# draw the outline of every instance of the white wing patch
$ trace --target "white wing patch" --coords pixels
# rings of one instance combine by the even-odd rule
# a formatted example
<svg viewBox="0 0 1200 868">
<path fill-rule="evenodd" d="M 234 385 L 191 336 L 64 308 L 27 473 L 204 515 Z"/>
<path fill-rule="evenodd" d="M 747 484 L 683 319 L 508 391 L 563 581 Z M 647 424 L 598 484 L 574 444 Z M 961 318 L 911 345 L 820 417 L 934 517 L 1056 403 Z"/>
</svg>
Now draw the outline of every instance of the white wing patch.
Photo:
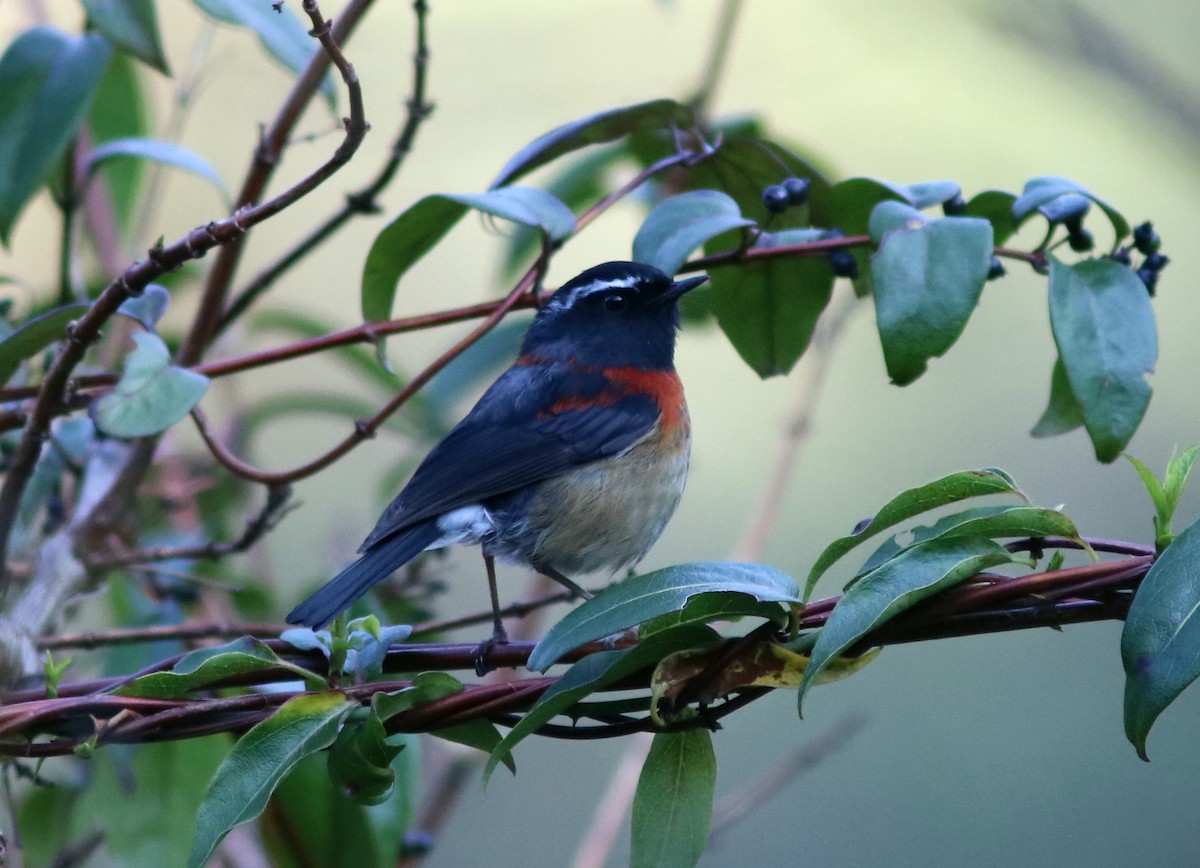
<svg viewBox="0 0 1200 868">
<path fill-rule="evenodd" d="M 469 544 L 478 543 L 487 535 L 493 532 L 495 528 L 493 519 L 489 512 L 480 504 L 472 504 L 443 513 L 437 520 L 437 527 L 441 534 L 440 538 L 425 549 L 431 550 L 462 543 Z"/>
</svg>

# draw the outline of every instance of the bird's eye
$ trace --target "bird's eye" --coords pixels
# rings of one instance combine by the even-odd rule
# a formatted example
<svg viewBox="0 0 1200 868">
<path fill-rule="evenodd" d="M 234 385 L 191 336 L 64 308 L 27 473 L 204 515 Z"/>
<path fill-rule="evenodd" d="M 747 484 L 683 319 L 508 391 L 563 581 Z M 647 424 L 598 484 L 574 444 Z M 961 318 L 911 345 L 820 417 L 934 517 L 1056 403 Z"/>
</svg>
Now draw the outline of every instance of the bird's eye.
<svg viewBox="0 0 1200 868">
<path fill-rule="evenodd" d="M 604 297 L 603 303 L 606 310 L 615 313 L 624 311 L 628 305 L 628 297 L 620 293 L 613 293 Z"/>
</svg>

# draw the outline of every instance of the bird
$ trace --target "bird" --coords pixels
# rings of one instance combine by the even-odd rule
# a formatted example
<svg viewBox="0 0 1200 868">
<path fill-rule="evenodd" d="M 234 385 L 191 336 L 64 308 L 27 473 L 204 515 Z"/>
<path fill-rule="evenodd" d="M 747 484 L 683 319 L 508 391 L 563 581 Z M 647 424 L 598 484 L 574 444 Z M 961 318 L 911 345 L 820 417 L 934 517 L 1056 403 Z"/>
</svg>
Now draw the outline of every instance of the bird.
<svg viewBox="0 0 1200 868">
<path fill-rule="evenodd" d="M 589 268 L 557 289 L 537 313 L 525 333 L 516 361 L 495 380 L 465 417 L 427 454 L 360 546 L 359 557 L 289 613 L 287 622 L 319 630 L 375 585 L 423 551 L 459 544 L 481 544 L 491 597 L 494 633 L 476 652 L 476 669 L 486 673 L 485 655 L 490 646 L 507 643 L 496 586 L 495 559 L 526 566 L 562 584 L 576 596 L 592 596 L 570 576 L 627 569 L 639 562 L 661 535 L 681 499 L 689 468 L 691 432 L 685 396 L 673 363 L 681 297 L 708 280 L 704 275 L 678 280 L 652 265 L 614 260 Z"/>
</svg>

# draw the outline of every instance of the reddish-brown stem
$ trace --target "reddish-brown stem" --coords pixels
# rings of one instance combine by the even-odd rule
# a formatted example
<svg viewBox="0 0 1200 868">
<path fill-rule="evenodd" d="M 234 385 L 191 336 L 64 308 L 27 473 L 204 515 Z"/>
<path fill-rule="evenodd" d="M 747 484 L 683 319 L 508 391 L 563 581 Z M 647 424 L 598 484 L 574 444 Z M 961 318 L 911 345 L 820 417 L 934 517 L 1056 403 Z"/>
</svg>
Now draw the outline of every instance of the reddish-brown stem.
<svg viewBox="0 0 1200 868">
<path fill-rule="evenodd" d="M 239 317 L 284 274 L 315 250 L 356 215 L 370 214 L 378 211 L 376 198 L 392 182 L 412 148 L 422 122 L 432 113 L 433 107 L 426 99 L 426 89 L 429 55 L 426 27 L 428 7 L 424 0 L 417 0 L 412 5 L 416 20 L 416 43 L 412 63 L 412 92 L 406 103 L 407 117 L 387 159 L 375 179 L 362 189 L 348 194 L 342 207 L 313 230 L 278 260 L 255 277 L 230 303 L 222 315 L 217 327 L 218 334 Z"/>
<path fill-rule="evenodd" d="M 292 187 L 260 205 L 238 210 L 231 217 L 200 227 L 168 247 L 153 249 L 146 260 L 132 264 L 103 291 L 89 309 L 69 327 L 67 336 L 41 386 L 22 437 L 13 454 L 0 494 L 0 553 L 6 553 L 7 543 L 22 495 L 55 415 L 59 412 L 72 373 L 90 344 L 97 340 L 102 327 L 126 299 L 141 292 L 150 281 L 217 246 L 229 244 L 240 239 L 250 227 L 278 213 L 312 191 L 348 161 L 365 135 L 366 127 L 360 85 L 352 66 L 346 61 L 314 1 L 306 0 L 305 9 L 313 21 L 316 38 L 341 72 L 349 94 L 351 117 L 347 122 L 345 137 L 329 161 Z M 7 584 L 7 567 L 0 574 L 0 588 Z"/>
<path fill-rule="evenodd" d="M 323 18 L 315 0 L 304 0 L 303 9 L 313 24 L 312 35 L 319 40 L 325 50 L 316 54 L 296 82 L 280 111 L 262 136 L 236 202 L 236 209 L 265 209 L 267 217 L 291 203 L 287 202 L 270 210 L 283 197 L 276 197 L 261 206 L 257 206 L 271 178 L 297 122 L 316 93 L 331 63 L 338 68 L 350 92 L 351 118 L 346 121 L 347 136 L 327 165 L 302 181 L 292 190 L 300 190 L 296 198 L 308 193 L 349 160 L 366 131 L 357 74 L 341 52 L 339 42 L 346 38 L 374 0 L 351 0 L 339 14 L 336 28 Z M 223 310 L 224 302 L 243 249 L 243 240 L 239 236 L 223 246 L 211 269 L 191 328 L 177 354 L 178 364 L 189 367 L 199 361 L 216 331 Z"/>
</svg>

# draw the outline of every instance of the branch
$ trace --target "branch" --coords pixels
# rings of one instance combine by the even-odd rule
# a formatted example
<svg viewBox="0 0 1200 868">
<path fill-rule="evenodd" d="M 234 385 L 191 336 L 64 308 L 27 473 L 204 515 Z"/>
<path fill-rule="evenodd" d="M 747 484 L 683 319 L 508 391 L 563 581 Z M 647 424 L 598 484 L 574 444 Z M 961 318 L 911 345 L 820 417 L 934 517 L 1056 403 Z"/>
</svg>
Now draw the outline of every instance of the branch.
<svg viewBox="0 0 1200 868">
<path fill-rule="evenodd" d="M 0 754 L 38 757 L 63 754 L 92 736 L 98 744 L 181 739 L 217 732 L 242 732 L 268 716 L 297 691 L 254 692 L 211 699 L 210 691 L 295 682 L 295 673 L 272 666 L 207 684 L 198 695 L 157 700 L 113 695 L 109 692 L 146 673 L 170 669 L 183 655 L 162 660 L 134 675 L 60 685 L 58 698 L 48 699 L 37 689 L 0 693 Z M 883 645 L 1123 618 L 1136 588 L 1150 567 L 1151 556 L 1138 555 L 1107 562 L 1018 577 L 983 575 L 920 604 L 871 633 L 847 653 L 852 656 Z M 716 725 L 720 719 L 771 691 L 751 684 L 755 671 L 749 663 L 763 646 L 783 639 L 769 623 L 745 636 L 728 640 L 708 657 L 709 665 L 674 692 L 676 697 L 699 702 L 696 717 L 682 717 L 667 729 Z M 423 732 L 484 718 L 510 727 L 556 679 L 551 676 L 500 683 L 467 684 L 461 692 L 415 708 L 388 721 L 389 732 Z M 475 643 L 392 646 L 385 660 L 384 671 L 408 673 L 430 669 L 468 671 L 474 669 Z M 606 738 L 658 729 L 650 718 L 609 711 L 593 718 L 584 704 L 570 714 L 600 720 L 596 725 L 547 724 L 539 734 L 568 739 Z M 315 652 L 302 652 L 279 640 L 267 640 L 265 645 L 285 660 L 322 674 L 326 658 Z M 523 666 L 534 648 L 532 641 L 493 647 L 489 659 L 498 666 Z M 837 597 L 807 605 L 798 624 L 803 632 L 819 629 L 837 603 Z M 348 697 L 365 705 L 376 691 L 401 689 L 411 682 L 405 681 L 384 681 L 342 688 Z M 606 688 L 613 691 L 647 690 L 652 667 Z M 61 732 L 64 723 L 76 723 L 92 734 L 49 741 L 35 741 L 40 732 Z M 564 663 L 607 648 L 602 642 L 572 651 Z M 99 721 L 95 732 L 87 725 Z"/>
<path fill-rule="evenodd" d="M 275 215 L 315 189 L 349 160 L 365 135 L 366 127 L 360 84 L 352 66 L 345 59 L 313 0 L 305 0 L 305 8 L 314 24 L 314 33 L 328 56 L 338 66 L 348 90 L 351 109 L 344 139 L 327 163 L 279 195 L 259 205 L 238 209 L 231 217 L 199 227 L 171 245 L 150 250 L 147 259 L 132 264 L 105 289 L 81 318 L 68 327 L 66 338 L 42 384 L 21 439 L 14 452 L 0 494 L 0 551 L 5 554 L 19 502 L 48 434 L 50 423 L 63 403 L 71 373 L 82 359 L 87 348 L 99 338 L 100 330 L 125 300 L 141 293 L 149 282 L 191 259 L 202 257 L 214 247 L 236 243 L 250 227 Z M 0 575 L 0 590 L 8 584 L 7 566 Z M 309 71 L 320 64 L 314 59 Z M 360 5 L 366 5 L 370 0 L 360 0 Z"/>
<path fill-rule="evenodd" d="M 303 0 L 302 8 L 314 26 L 310 33 L 320 41 L 324 51 L 316 54 L 295 84 L 279 113 L 263 135 L 236 202 L 238 209 L 255 207 L 268 209 L 288 194 L 278 196 L 261 206 L 254 206 L 261 198 L 297 122 L 318 89 L 331 63 L 337 67 L 349 92 L 351 117 L 346 121 L 347 135 L 329 163 L 291 189 L 304 189 L 295 198 L 310 192 L 349 159 L 368 129 L 363 115 L 361 89 L 355 71 L 343 55 L 339 46 L 371 4 L 373 0 L 351 0 L 339 16 L 335 29 L 324 19 L 315 0 Z M 177 355 L 177 362 L 184 367 L 198 362 L 216 332 L 229 286 L 237 267 L 243 247 L 239 233 L 223 247 L 210 272 L 192 326 Z M 267 217 L 291 203 L 286 202 L 266 215 Z"/>
<path fill-rule="evenodd" d="M 413 55 L 412 92 L 406 103 L 407 113 L 406 120 L 391 149 L 389 157 L 373 181 L 358 191 L 347 195 L 343 206 L 274 263 L 259 274 L 234 298 L 218 322 L 216 333 L 220 333 L 239 317 L 283 275 L 323 243 L 356 215 L 378 213 L 377 197 L 392 182 L 412 148 L 421 124 L 433 112 L 433 105 L 426 100 L 426 86 L 429 56 L 426 32 L 427 3 L 423 0 L 417 0 L 412 4 L 416 20 L 416 47 Z"/>
</svg>

